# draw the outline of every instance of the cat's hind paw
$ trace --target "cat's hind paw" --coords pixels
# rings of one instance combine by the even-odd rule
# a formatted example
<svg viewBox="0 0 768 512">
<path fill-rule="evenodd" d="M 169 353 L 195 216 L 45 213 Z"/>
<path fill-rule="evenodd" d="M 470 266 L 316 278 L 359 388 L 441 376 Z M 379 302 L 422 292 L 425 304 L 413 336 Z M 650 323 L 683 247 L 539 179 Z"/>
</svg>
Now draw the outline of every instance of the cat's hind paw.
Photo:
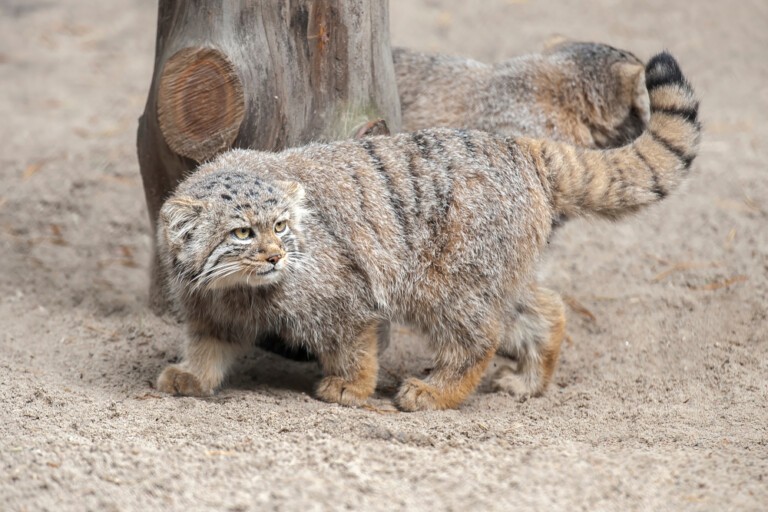
<svg viewBox="0 0 768 512">
<path fill-rule="evenodd" d="M 439 399 L 440 393 L 438 389 L 431 385 L 421 380 L 414 378 L 409 378 L 401 386 L 395 398 L 396 404 L 401 410 L 410 412 L 428 410 L 435 410 L 448 408 L 441 404 Z"/>
<path fill-rule="evenodd" d="M 337 376 L 327 376 L 321 380 L 316 390 L 316 394 L 319 399 L 328 402 L 336 403 L 347 406 L 360 406 L 366 403 L 367 400 L 374 390 L 370 386 L 363 383 L 353 381 L 349 381 Z"/>
<path fill-rule="evenodd" d="M 507 393 L 515 397 L 522 402 L 533 396 L 538 396 L 542 391 L 537 387 L 526 381 L 521 375 L 510 368 L 506 367 L 502 367 L 494 374 L 491 380 L 491 387 L 494 392 L 500 392 Z"/>
<path fill-rule="evenodd" d="M 156 386 L 159 391 L 173 395 L 205 397 L 213 395 L 213 389 L 203 385 L 198 377 L 174 364 L 165 368 L 158 378 Z"/>
</svg>

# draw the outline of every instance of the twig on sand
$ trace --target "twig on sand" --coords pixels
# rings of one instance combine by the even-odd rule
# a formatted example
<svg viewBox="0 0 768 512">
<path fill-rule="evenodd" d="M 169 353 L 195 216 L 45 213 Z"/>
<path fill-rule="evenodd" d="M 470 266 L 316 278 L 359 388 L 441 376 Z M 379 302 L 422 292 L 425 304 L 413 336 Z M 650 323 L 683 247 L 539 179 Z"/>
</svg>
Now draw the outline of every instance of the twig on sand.
<svg viewBox="0 0 768 512">
<path fill-rule="evenodd" d="M 105 335 L 113 339 L 118 337 L 119 335 L 118 331 L 111 331 L 98 326 L 96 326 L 90 323 L 85 322 L 81 325 L 87 329 L 97 333 Z"/>
<path fill-rule="evenodd" d="M 401 412 L 396 409 L 384 409 L 376 407 L 370 404 L 365 404 L 360 407 L 363 409 L 381 414 L 397 414 Z"/>
<path fill-rule="evenodd" d="M 226 450 L 208 450 L 204 453 L 208 456 L 224 456 L 226 457 L 238 455 L 238 452 L 234 451 Z"/>
<path fill-rule="evenodd" d="M 715 281 L 702 286 L 692 286 L 689 288 L 696 290 L 700 290 L 711 291 L 727 287 L 740 282 L 744 282 L 748 280 L 748 276 L 744 275 L 737 275 L 730 278 L 723 280 L 719 281 Z"/>
<path fill-rule="evenodd" d="M 688 270 L 704 268 L 716 267 L 720 266 L 720 263 L 714 262 L 679 262 L 674 264 L 669 268 L 661 272 L 652 278 L 652 282 L 658 282 L 677 272 Z"/>
<path fill-rule="evenodd" d="M 159 399 L 163 399 L 163 396 L 147 392 L 147 393 L 135 397 L 136 400 Z"/>
<path fill-rule="evenodd" d="M 596 322 L 596 318 L 594 314 L 589 310 L 575 298 L 571 296 L 567 295 L 563 295 L 563 299 L 566 304 L 575 312 L 580 315 L 592 322 Z"/>
<path fill-rule="evenodd" d="M 724 247 L 729 250 L 732 246 L 737 234 L 736 228 L 734 226 L 729 232 L 725 240 Z"/>
</svg>

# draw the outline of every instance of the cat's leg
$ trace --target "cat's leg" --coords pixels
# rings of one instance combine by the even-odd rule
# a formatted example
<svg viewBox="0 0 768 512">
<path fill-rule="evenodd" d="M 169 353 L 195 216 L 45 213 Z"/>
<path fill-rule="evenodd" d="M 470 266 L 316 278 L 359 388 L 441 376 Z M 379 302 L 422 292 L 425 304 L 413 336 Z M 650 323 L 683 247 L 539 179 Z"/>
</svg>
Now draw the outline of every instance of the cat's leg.
<svg viewBox="0 0 768 512">
<path fill-rule="evenodd" d="M 157 382 L 157 390 L 175 395 L 194 396 L 211 396 L 221 384 L 238 356 L 245 352 L 246 344 L 221 340 L 213 336 L 194 332 L 190 332 L 187 338 L 183 358 L 179 363 L 167 366 L 160 375 Z"/>
<path fill-rule="evenodd" d="M 534 283 L 508 305 L 510 309 L 505 316 L 506 327 L 497 354 L 517 360 L 517 368 L 513 369 L 508 365 L 501 367 L 492 377 L 491 382 L 494 390 L 507 392 L 523 399 L 541 394 L 550 382 L 558 359 L 562 342 L 565 336 L 565 315 L 563 303 L 559 295 Z"/>
<path fill-rule="evenodd" d="M 358 406 L 364 404 L 375 389 L 378 376 L 378 345 L 382 328 L 379 322 L 374 322 L 364 328 L 355 339 L 345 342 L 341 342 L 337 348 L 326 350 L 318 355 L 324 375 L 317 388 L 316 393 L 321 400 L 349 406 Z"/>
<path fill-rule="evenodd" d="M 401 386 L 396 397 L 396 403 L 402 410 L 409 411 L 446 409 L 458 407 L 477 386 L 486 368 L 493 357 L 498 344 L 500 324 L 497 317 L 475 332 L 471 332 L 465 329 L 456 329 L 449 333 L 450 338 L 433 339 L 432 344 L 437 350 L 435 367 L 428 377 L 423 380 L 414 378 L 407 379 Z"/>
<path fill-rule="evenodd" d="M 377 344 L 378 354 L 383 353 L 388 347 L 390 343 L 391 334 L 392 328 L 392 323 L 388 320 L 383 320 L 378 324 L 377 331 Z"/>
</svg>

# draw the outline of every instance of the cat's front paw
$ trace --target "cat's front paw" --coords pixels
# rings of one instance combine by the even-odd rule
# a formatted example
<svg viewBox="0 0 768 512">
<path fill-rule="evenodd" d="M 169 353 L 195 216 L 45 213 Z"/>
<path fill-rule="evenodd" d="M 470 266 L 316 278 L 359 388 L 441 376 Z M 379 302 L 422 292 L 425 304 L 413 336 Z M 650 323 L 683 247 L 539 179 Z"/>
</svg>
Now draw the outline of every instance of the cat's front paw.
<svg viewBox="0 0 768 512">
<path fill-rule="evenodd" d="M 165 368 L 158 378 L 156 387 L 159 391 L 175 395 L 204 397 L 213 395 L 213 389 L 203 385 L 198 377 L 174 364 Z"/>
<path fill-rule="evenodd" d="M 410 378 L 402 384 L 395 398 L 396 404 L 401 410 L 411 412 L 416 411 L 445 409 L 447 407 L 441 404 L 439 397 L 442 396 L 437 388 L 421 380 L 414 378 Z"/>
<path fill-rule="evenodd" d="M 327 376 L 322 379 L 317 388 L 316 393 L 319 399 L 328 402 L 337 403 L 347 406 L 359 406 L 365 404 L 368 398 L 373 392 L 371 386 L 352 381 L 348 381 L 337 376 Z"/>
</svg>

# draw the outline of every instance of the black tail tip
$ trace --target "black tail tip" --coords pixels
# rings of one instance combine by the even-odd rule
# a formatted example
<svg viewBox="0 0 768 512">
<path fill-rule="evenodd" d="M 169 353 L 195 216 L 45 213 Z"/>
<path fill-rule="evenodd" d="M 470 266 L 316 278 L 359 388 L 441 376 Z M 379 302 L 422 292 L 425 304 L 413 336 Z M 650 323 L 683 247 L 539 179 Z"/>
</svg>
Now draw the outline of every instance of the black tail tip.
<svg viewBox="0 0 768 512">
<path fill-rule="evenodd" d="M 675 58 L 669 53 L 665 51 L 656 55 L 649 60 L 646 66 L 646 88 L 650 91 L 657 87 L 672 84 L 687 85 L 687 82 Z"/>
</svg>

